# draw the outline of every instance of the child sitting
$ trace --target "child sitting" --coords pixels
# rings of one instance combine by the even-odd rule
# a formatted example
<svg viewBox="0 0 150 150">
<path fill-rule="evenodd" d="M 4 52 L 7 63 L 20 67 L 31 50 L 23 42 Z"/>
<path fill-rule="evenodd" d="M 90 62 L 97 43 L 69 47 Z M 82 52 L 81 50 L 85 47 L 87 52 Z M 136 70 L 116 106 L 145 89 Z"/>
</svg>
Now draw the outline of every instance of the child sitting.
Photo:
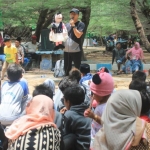
<svg viewBox="0 0 150 150">
<path fill-rule="evenodd" d="M 72 86 L 67 88 L 64 92 L 64 103 L 67 109 L 67 110 L 64 115 L 65 120 L 64 123 L 64 135 L 67 135 L 64 137 L 65 149 L 66 150 L 68 149 L 68 146 L 66 146 L 67 143 L 67 145 L 71 146 L 70 150 L 88 150 L 90 145 L 90 137 L 91 123 L 91 119 L 89 118 L 85 118 L 84 116 L 84 112 L 87 108 L 88 106 L 84 103 L 85 95 L 84 90 L 78 85 L 74 85 Z M 76 143 L 72 142 L 74 143 L 74 145 L 69 142 L 65 142 L 66 140 L 66 136 L 70 135 L 68 134 L 74 134 L 76 137 Z M 68 139 L 67 141 L 70 140 L 72 139 Z"/>
<path fill-rule="evenodd" d="M 22 77 L 22 68 L 16 64 L 10 64 L 10 65 L 7 70 L 8 77 L 9 81 L 4 82 L 2 86 L 1 93 L 1 97 L 0 114 L 0 120 L 1 124 L 5 125 L 9 125 L 15 120 L 26 113 L 23 111 L 25 110 L 26 104 L 29 100 L 28 92 L 28 88 L 27 84 L 23 81 L 20 81 L 20 80 Z"/>
<path fill-rule="evenodd" d="M 102 126 L 101 123 L 101 117 L 105 108 L 106 104 L 107 101 L 113 91 L 114 87 L 114 83 L 113 79 L 109 73 L 103 72 L 99 72 L 93 76 L 92 81 L 90 84 L 90 88 L 93 94 L 93 100 L 96 100 L 98 104 L 95 110 L 94 109 L 94 114 L 91 109 L 92 108 L 88 108 L 84 113 L 85 117 L 88 117 L 93 119 L 91 127 L 91 144 L 90 146 L 91 150 L 93 149 L 93 143 L 95 135 L 99 130 Z"/>
</svg>

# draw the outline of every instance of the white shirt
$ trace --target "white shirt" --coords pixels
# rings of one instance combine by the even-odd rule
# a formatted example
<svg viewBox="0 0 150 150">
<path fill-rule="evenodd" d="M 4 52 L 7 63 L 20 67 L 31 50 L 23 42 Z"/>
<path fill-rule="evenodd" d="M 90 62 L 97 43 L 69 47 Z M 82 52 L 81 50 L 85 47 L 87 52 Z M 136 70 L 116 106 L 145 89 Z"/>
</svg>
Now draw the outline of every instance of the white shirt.
<svg viewBox="0 0 150 150">
<path fill-rule="evenodd" d="M 25 44 L 25 48 L 26 46 L 29 53 L 35 53 L 38 49 L 38 47 L 39 43 L 37 41 L 36 44 L 31 43 L 33 42 L 28 42 Z"/>
</svg>

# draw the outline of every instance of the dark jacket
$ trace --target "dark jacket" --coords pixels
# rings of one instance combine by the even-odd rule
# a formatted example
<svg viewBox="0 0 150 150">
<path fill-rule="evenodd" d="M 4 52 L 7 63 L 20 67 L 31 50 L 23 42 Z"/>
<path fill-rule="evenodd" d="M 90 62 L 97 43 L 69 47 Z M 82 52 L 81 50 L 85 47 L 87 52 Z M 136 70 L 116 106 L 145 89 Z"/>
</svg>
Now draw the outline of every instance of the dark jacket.
<svg viewBox="0 0 150 150">
<path fill-rule="evenodd" d="M 77 143 L 75 144 L 76 146 L 76 150 L 89 150 L 91 137 L 90 135 L 91 129 L 91 124 L 92 120 L 89 118 L 84 117 L 84 112 L 88 107 L 86 103 L 83 103 L 80 105 L 71 106 L 70 110 L 66 111 L 66 113 L 64 115 L 64 134 L 66 135 L 71 134 L 71 133 L 76 135 L 77 139 Z"/>
</svg>

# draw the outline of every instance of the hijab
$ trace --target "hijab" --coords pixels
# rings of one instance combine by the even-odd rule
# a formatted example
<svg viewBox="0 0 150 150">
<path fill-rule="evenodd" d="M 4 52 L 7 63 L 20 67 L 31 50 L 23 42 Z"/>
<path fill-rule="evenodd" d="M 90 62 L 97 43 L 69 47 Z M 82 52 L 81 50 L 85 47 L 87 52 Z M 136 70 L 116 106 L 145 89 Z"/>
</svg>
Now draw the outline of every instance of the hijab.
<svg viewBox="0 0 150 150">
<path fill-rule="evenodd" d="M 54 114 L 53 102 L 50 98 L 44 95 L 40 95 L 33 97 L 33 99 L 27 104 L 26 111 L 26 115 L 21 117 L 12 123 L 12 124 L 8 129 L 5 134 L 7 138 L 12 139 L 10 140 L 14 140 L 16 139 L 20 136 L 26 134 L 30 129 L 34 129 L 39 127 L 41 126 L 50 125 L 56 128 L 56 126 L 53 121 L 54 121 L 55 113 Z"/>
<path fill-rule="evenodd" d="M 139 143 L 141 139 L 145 129 L 145 121 L 139 118 L 141 113 L 142 103 L 141 96 L 139 92 L 134 90 L 119 90 L 111 95 L 111 96 L 108 100 L 106 107 L 102 116 L 102 119 L 103 127 L 96 135 L 94 143 L 94 150 L 127 150 L 132 146 L 137 146 Z"/>
</svg>

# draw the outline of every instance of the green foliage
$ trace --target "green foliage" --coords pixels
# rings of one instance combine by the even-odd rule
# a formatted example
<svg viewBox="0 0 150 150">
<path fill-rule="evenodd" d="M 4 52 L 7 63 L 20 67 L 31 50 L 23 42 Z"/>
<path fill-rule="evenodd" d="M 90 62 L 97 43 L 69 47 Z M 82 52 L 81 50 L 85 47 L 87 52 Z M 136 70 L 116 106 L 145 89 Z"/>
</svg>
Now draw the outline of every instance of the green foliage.
<svg viewBox="0 0 150 150">
<path fill-rule="evenodd" d="M 2 22 L 3 20 L 4 26 L 12 25 L 13 26 L 36 26 L 39 15 L 41 11 L 46 9 L 50 10 L 57 9 L 57 11 L 61 11 L 63 14 L 65 21 L 65 22 L 69 20 L 69 10 L 74 7 L 87 7 L 90 5 L 90 1 L 91 1 L 91 12 L 90 23 L 87 31 L 96 35 L 102 34 L 103 35 L 115 32 L 119 30 L 135 31 L 135 29 L 130 13 L 130 2 L 129 0 L 73 0 L 75 1 L 67 0 L 4 0 L 0 0 L 0 12 L 2 12 L 3 18 L 0 17 L 0 22 Z M 149 7 L 150 5 L 150 0 L 146 0 L 145 6 Z M 146 18 L 141 17 L 140 20 L 144 23 Z M 144 0 L 138 0 L 142 2 Z"/>
</svg>

